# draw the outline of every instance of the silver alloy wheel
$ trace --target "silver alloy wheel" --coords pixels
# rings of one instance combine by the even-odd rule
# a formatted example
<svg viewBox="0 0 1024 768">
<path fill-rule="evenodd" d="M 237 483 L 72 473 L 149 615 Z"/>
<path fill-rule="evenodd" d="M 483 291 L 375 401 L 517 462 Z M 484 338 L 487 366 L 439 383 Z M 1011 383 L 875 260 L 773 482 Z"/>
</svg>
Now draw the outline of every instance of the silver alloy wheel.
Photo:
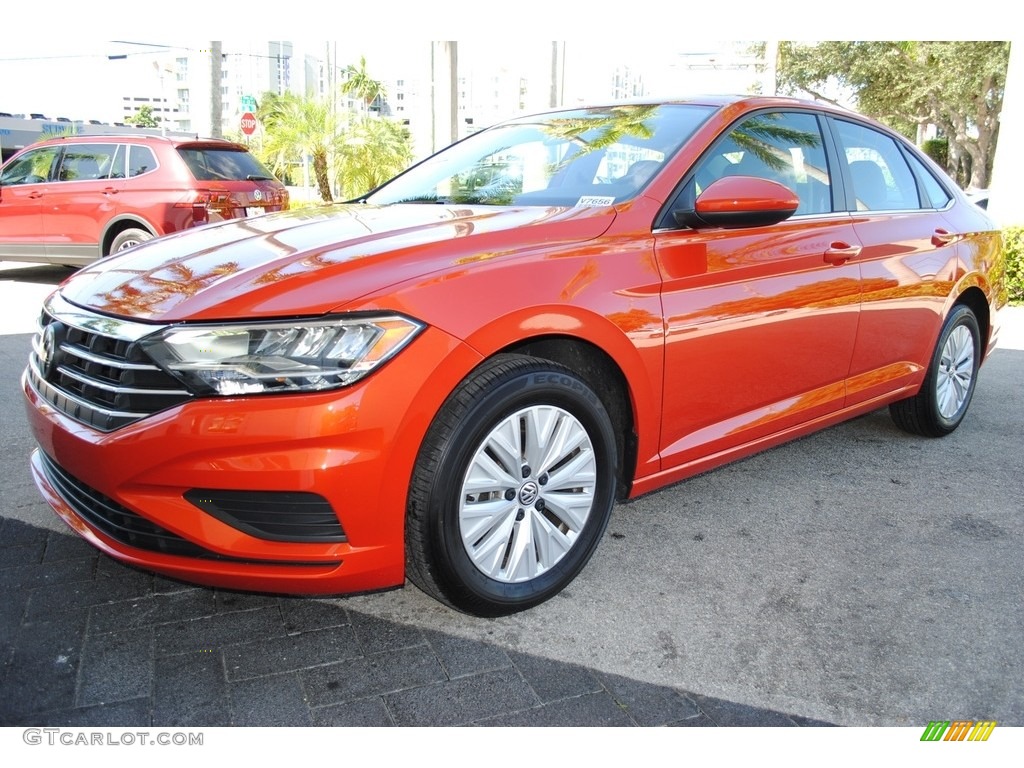
<svg viewBox="0 0 1024 768">
<path fill-rule="evenodd" d="M 569 412 L 554 406 L 536 405 L 518 411 L 496 425 L 477 448 L 463 479 L 459 513 L 459 530 L 465 549 L 476 568 L 490 578 L 503 583 L 517 583 L 534 579 L 557 564 L 574 545 L 593 509 L 597 479 L 597 462 L 592 441 L 580 421 Z"/>
<path fill-rule="evenodd" d="M 119 253 L 119 251 L 123 251 L 133 247 L 143 242 L 141 239 L 129 239 L 122 242 L 117 249 Z"/>
<path fill-rule="evenodd" d="M 967 327 L 959 324 L 948 336 L 941 352 L 939 369 L 936 381 L 937 404 L 939 412 L 945 419 L 951 419 L 962 407 L 969 395 L 974 371 L 974 361 L 975 353 L 973 336 Z"/>
</svg>

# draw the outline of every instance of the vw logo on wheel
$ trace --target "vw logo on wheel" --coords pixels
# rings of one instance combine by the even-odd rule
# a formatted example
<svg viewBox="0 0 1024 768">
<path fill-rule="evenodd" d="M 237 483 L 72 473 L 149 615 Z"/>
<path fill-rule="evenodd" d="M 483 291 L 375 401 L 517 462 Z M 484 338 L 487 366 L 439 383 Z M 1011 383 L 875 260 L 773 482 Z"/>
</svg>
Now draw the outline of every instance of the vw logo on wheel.
<svg viewBox="0 0 1024 768">
<path fill-rule="evenodd" d="M 528 506 L 534 503 L 538 497 L 539 493 L 538 485 L 534 481 L 529 481 L 520 488 L 519 495 L 519 502 L 525 506 Z"/>
</svg>

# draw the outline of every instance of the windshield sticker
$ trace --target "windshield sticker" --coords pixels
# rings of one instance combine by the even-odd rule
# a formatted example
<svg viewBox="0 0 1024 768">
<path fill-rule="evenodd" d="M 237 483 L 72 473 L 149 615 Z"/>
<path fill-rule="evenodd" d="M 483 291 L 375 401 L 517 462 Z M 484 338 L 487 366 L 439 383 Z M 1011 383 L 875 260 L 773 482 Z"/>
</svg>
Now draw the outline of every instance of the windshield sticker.
<svg viewBox="0 0 1024 768">
<path fill-rule="evenodd" d="M 583 196 L 577 201 L 576 206 L 589 207 L 599 207 L 612 205 L 615 199 L 614 196 Z"/>
</svg>

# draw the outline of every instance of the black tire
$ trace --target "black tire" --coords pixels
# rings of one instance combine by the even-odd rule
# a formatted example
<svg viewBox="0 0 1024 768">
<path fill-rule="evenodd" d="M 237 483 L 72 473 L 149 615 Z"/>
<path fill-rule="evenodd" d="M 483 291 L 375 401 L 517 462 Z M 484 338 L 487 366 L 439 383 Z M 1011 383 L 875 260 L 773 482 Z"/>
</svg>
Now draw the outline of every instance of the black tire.
<svg viewBox="0 0 1024 768">
<path fill-rule="evenodd" d="M 950 433 L 958 427 L 967 412 L 976 383 L 982 352 L 979 326 L 973 311 L 965 305 L 956 305 L 945 321 L 921 389 L 917 395 L 890 405 L 890 414 L 897 426 L 910 433 L 932 437 L 939 437 Z"/>
<path fill-rule="evenodd" d="M 130 228 L 124 230 L 117 235 L 112 242 L 108 255 L 112 255 L 152 239 L 153 237 L 152 233 L 140 228 Z"/>
<path fill-rule="evenodd" d="M 612 423 L 600 399 L 586 382 L 563 366 L 530 357 L 500 355 L 480 367 L 455 390 L 437 414 L 421 447 L 411 482 L 407 508 L 406 553 L 407 577 L 426 593 L 459 610 L 481 616 L 505 615 L 532 607 L 554 596 L 573 580 L 589 560 L 605 531 L 616 494 L 616 443 Z M 576 447 L 564 451 L 561 439 Z"/>
</svg>

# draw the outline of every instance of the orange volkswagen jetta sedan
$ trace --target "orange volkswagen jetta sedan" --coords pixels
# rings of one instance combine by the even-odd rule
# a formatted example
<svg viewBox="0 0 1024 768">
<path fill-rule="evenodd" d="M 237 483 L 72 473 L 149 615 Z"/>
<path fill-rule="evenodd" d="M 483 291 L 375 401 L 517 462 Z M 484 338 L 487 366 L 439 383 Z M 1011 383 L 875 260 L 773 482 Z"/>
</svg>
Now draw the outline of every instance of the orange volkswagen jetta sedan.
<svg viewBox="0 0 1024 768">
<path fill-rule="evenodd" d="M 907 431 L 938 437 L 958 427 L 967 410 L 982 361 L 994 345 L 1002 285 L 1000 233 L 934 164 L 896 133 L 853 114 L 808 102 L 775 98 L 701 99 L 583 108 L 524 117 L 484 130 L 424 161 L 357 202 L 216 224 L 166 237 L 97 263 L 73 276 L 46 301 L 23 384 L 37 447 L 31 462 L 39 489 L 61 517 L 94 545 L 119 560 L 193 582 L 248 590 L 318 594 L 373 590 L 412 582 L 449 605 L 485 616 L 521 610 L 551 597 L 578 575 L 601 539 L 614 503 L 884 405 Z"/>
</svg>

